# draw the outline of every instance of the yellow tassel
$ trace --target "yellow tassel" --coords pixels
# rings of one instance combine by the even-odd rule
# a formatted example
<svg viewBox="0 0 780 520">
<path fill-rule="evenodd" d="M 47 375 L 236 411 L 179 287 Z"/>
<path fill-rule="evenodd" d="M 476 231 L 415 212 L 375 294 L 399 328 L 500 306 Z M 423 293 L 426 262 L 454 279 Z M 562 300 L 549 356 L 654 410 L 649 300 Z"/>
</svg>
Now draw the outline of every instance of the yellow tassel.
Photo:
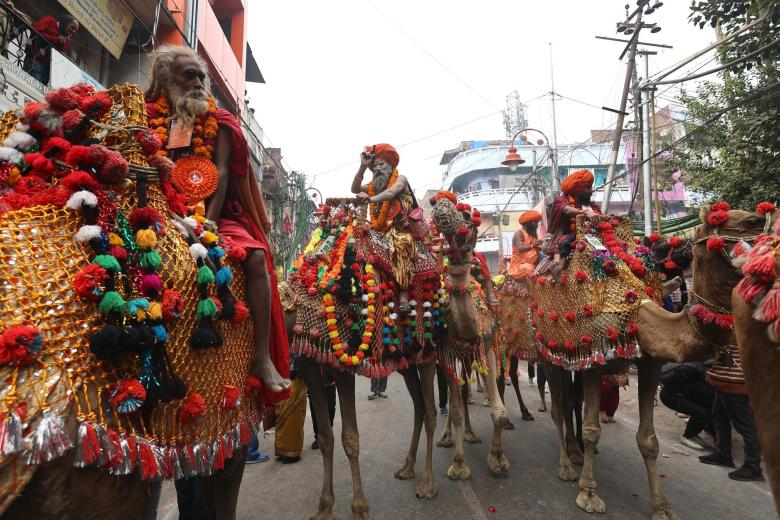
<svg viewBox="0 0 780 520">
<path fill-rule="evenodd" d="M 204 223 L 206 220 L 204 216 L 199 214 L 196 214 L 192 215 L 192 218 L 201 223 Z"/>
<path fill-rule="evenodd" d="M 9 177 L 8 175 L 7 183 L 12 186 L 16 184 L 21 178 L 21 172 L 18 167 L 14 166 L 9 172 Z"/>
<path fill-rule="evenodd" d="M 151 249 L 155 247 L 157 240 L 156 234 L 153 230 L 149 229 L 142 229 L 137 231 L 136 236 L 136 242 L 139 247 L 146 249 Z"/>
<path fill-rule="evenodd" d="M 211 232 L 207 231 L 205 231 L 201 236 L 201 241 L 206 244 L 204 245 L 209 245 L 218 241 L 218 236 Z"/>
<path fill-rule="evenodd" d="M 116 234 L 112 232 L 109 232 L 108 235 L 110 245 L 115 246 L 122 246 L 125 244 L 124 243 L 121 237 L 120 237 Z"/>
<path fill-rule="evenodd" d="M 161 303 L 157 302 L 151 302 L 147 311 L 149 316 L 152 320 L 158 320 L 162 318 L 162 308 Z"/>
</svg>

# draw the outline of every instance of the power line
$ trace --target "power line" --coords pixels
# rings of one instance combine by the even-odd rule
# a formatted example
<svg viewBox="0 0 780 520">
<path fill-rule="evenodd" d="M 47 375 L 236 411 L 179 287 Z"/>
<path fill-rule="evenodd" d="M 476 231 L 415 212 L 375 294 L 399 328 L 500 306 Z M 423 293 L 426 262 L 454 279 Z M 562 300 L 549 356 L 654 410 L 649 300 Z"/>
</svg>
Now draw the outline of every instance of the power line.
<svg viewBox="0 0 780 520">
<path fill-rule="evenodd" d="M 463 85 L 482 100 L 496 110 L 501 110 L 491 102 L 491 101 L 481 94 L 431 53 L 392 19 L 379 9 L 371 0 L 367 0 L 369 5 L 375 9 L 378 13 L 390 23 L 400 32 L 412 42 L 433 60 Z"/>
</svg>

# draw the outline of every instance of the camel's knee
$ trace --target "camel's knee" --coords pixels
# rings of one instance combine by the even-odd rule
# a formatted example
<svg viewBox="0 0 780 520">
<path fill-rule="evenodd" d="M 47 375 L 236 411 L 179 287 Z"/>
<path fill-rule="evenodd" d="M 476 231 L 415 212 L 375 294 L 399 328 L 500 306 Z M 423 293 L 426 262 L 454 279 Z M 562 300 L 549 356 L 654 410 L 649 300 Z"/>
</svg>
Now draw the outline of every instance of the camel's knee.
<svg viewBox="0 0 780 520">
<path fill-rule="evenodd" d="M 430 410 L 425 410 L 425 425 L 426 429 L 434 430 L 436 426 L 437 418 L 437 413 L 435 409 Z"/>
<path fill-rule="evenodd" d="M 659 451 L 659 445 L 657 437 L 654 430 L 652 429 L 646 432 L 639 431 L 636 436 L 637 444 L 641 454 L 645 458 L 657 458 Z"/>
<path fill-rule="evenodd" d="M 248 277 L 260 279 L 268 276 L 266 265 L 266 260 L 264 251 L 255 249 L 249 253 L 243 265 L 247 276 Z"/>
<path fill-rule="evenodd" d="M 346 431 L 342 433 L 342 443 L 346 456 L 350 459 L 354 459 L 358 458 L 359 454 L 359 436 L 356 432 Z"/>
<path fill-rule="evenodd" d="M 598 424 L 587 424 L 583 425 L 582 431 L 583 441 L 586 444 L 594 445 L 598 444 L 600 438 L 601 430 Z"/>
</svg>

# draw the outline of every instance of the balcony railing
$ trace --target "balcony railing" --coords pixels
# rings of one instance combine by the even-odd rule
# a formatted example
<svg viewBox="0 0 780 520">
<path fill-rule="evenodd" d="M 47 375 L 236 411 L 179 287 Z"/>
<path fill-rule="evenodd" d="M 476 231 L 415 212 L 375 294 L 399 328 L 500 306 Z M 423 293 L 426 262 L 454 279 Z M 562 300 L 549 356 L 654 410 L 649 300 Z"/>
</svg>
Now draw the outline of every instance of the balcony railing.
<svg viewBox="0 0 780 520">
<path fill-rule="evenodd" d="M 518 192 L 515 188 L 500 188 L 496 189 L 489 189 L 463 193 L 458 195 L 458 201 L 468 204 L 481 211 L 490 212 L 497 206 L 506 211 L 522 211 L 532 208 L 538 202 L 536 194 L 531 190 L 523 190 Z"/>
</svg>

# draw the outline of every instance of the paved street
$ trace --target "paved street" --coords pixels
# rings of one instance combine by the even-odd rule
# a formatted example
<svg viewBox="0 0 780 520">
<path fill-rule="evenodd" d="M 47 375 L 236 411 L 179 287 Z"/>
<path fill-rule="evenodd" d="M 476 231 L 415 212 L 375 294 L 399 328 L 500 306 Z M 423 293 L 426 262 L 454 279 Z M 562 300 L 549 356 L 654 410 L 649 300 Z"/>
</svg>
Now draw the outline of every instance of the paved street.
<svg viewBox="0 0 780 520">
<path fill-rule="evenodd" d="M 528 423 L 520 421 L 519 407 L 512 392 L 507 394 L 510 417 L 518 429 L 504 433 L 505 450 L 512 466 L 507 477 L 492 477 L 486 465 L 487 447 L 492 429 L 487 408 L 481 406 L 482 394 L 476 393 L 472 416 L 475 430 L 483 439 L 483 444 L 465 446 L 472 470 L 472 480 L 452 483 L 445 476 L 453 451 L 435 447 L 434 468 L 439 486 L 439 496 L 431 501 L 414 498 L 416 481 L 398 481 L 392 475 L 401 466 L 411 431 L 411 403 L 401 377 L 395 373 L 389 380 L 388 399 L 368 401 L 369 379 L 358 378 L 358 417 L 361 430 L 361 466 L 365 490 L 373 519 L 509 519 L 526 518 L 583 519 L 589 516 L 575 508 L 577 484 L 561 482 L 556 476 L 557 449 L 554 427 L 548 413 L 538 413 L 539 397 L 535 387 L 529 386 L 524 367 L 520 391 L 537 420 Z M 681 518 L 769 519 L 776 517 L 767 484 L 739 483 L 728 479 L 726 469 L 700 464 L 696 458 L 698 453 L 678 443 L 684 422 L 659 402 L 655 415 L 656 429 L 660 442 L 659 473 L 663 475 L 662 487 Z M 646 519 L 651 514 L 644 466 L 634 438 L 638 419 L 636 404 L 636 381 L 632 375 L 631 386 L 622 392 L 616 424 L 603 425 L 596 465 L 600 496 L 607 502 L 607 513 L 597 518 Z M 238 519 L 298 520 L 309 517 L 316 507 L 320 490 L 322 470 L 320 453 L 309 448 L 313 439 L 310 422 L 307 417 L 305 448 L 302 461 L 286 466 L 275 461 L 247 466 L 241 491 Z M 339 442 L 340 423 L 337 412 L 335 470 L 336 514 L 339 519 L 350 519 L 351 481 L 348 463 Z M 173 485 L 166 483 L 157 518 L 173 519 L 177 517 Z M 269 435 L 262 442 L 263 451 L 273 453 L 273 436 Z M 436 434 L 440 433 L 447 418 L 439 416 Z M 418 455 L 417 474 L 421 473 L 422 450 Z M 739 449 L 734 453 L 738 464 L 742 457 Z M 735 434 L 735 442 L 741 442 L 739 435 Z"/>
</svg>

